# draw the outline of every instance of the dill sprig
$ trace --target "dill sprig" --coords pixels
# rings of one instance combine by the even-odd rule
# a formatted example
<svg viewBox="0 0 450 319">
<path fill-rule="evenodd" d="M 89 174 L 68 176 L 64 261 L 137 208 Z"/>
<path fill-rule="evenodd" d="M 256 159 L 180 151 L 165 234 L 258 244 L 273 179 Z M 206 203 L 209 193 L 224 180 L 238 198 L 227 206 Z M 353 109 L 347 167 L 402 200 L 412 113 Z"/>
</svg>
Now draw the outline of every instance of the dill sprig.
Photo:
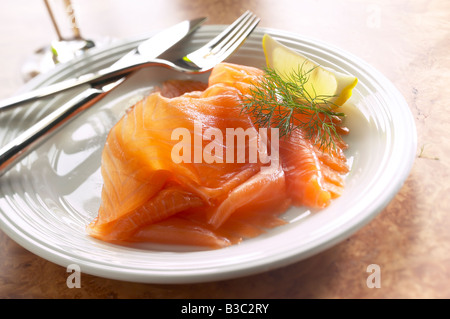
<svg viewBox="0 0 450 319">
<path fill-rule="evenodd" d="M 335 148 L 337 141 L 341 140 L 341 136 L 337 131 L 334 119 L 343 117 L 344 113 L 336 111 L 337 105 L 331 102 L 332 96 L 318 95 L 312 85 L 308 83 L 310 74 L 314 69 L 304 72 L 301 66 L 298 70 L 294 70 L 291 74 L 285 74 L 281 75 L 271 68 L 267 68 L 261 78 L 251 89 L 249 94 L 242 97 L 242 111 L 252 116 L 254 123 L 257 127 L 278 128 L 280 137 L 289 135 L 294 129 L 301 128 L 306 133 L 306 138 L 310 139 L 322 149 Z"/>
</svg>

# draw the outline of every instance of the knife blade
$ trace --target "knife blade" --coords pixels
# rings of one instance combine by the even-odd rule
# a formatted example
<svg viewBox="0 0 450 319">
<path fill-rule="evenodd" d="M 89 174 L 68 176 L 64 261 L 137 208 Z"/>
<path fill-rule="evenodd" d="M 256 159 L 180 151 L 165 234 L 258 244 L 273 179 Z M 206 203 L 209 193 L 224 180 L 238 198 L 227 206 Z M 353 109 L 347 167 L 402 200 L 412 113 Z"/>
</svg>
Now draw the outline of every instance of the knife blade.
<svg viewBox="0 0 450 319">
<path fill-rule="evenodd" d="M 51 133 L 73 118 L 82 111 L 85 110 L 105 96 L 124 81 L 126 77 L 123 75 L 117 79 L 107 81 L 104 83 L 91 84 L 91 87 L 83 91 L 48 115 L 27 129 L 7 144 L 0 148 L 0 177 L 4 174 L 13 166 L 49 137 Z M 164 31 L 146 41 L 125 55 L 109 68 L 120 68 L 122 64 L 127 63 L 135 58 L 152 56 L 152 58 L 156 57 L 161 54 L 184 38 L 196 29 L 206 19 L 202 18 L 180 23 L 175 26 L 168 29 L 172 32 L 178 32 L 177 36 L 169 38 L 165 38 L 163 44 L 155 48 L 153 44 L 161 40 L 161 36 L 169 34 Z"/>
<path fill-rule="evenodd" d="M 154 35 L 141 43 L 109 67 L 93 73 L 85 74 L 74 79 L 70 79 L 41 88 L 40 88 L 0 101 L 0 112 L 8 110 L 24 104 L 30 102 L 59 93 L 84 84 L 89 84 L 93 87 L 115 80 L 134 71 L 134 68 L 130 69 L 129 66 L 151 60 L 156 58 L 197 29 L 206 19 L 206 17 L 202 17 L 196 19 L 183 21 L 164 30 Z"/>
</svg>

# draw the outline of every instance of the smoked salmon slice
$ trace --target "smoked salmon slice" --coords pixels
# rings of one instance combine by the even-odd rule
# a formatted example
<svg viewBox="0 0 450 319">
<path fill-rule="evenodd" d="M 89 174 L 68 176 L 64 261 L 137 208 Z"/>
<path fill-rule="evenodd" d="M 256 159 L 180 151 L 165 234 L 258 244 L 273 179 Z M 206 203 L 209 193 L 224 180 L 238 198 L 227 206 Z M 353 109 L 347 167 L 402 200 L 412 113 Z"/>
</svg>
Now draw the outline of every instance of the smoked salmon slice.
<svg viewBox="0 0 450 319">
<path fill-rule="evenodd" d="M 199 91 L 204 91 L 208 86 L 208 84 L 200 81 L 190 80 L 179 80 L 173 79 L 175 80 L 168 80 L 164 82 L 161 86 L 156 88 L 154 92 L 159 92 L 163 96 L 169 98 L 177 97 L 186 93 L 194 92 Z"/>
<path fill-rule="evenodd" d="M 304 137 L 304 132 L 300 129 L 295 129 L 288 137 L 280 139 L 280 157 L 284 171 L 286 175 L 286 186 L 294 205 L 299 206 L 306 206 L 314 208 L 322 208 L 326 207 L 330 204 L 331 200 L 337 197 L 342 193 L 344 186 L 342 175 L 348 172 L 348 168 L 345 162 L 345 157 L 337 159 L 338 153 L 332 156 L 328 153 L 321 150 Z M 339 155 L 343 155 L 340 151 Z"/>
<path fill-rule="evenodd" d="M 259 235 L 268 229 L 286 224 L 281 215 L 292 205 L 322 208 L 327 206 L 342 193 L 344 186 L 343 177 L 348 171 L 344 154 L 345 144 L 340 142 L 334 150 L 321 150 L 309 140 L 301 130 L 294 130 L 290 136 L 279 140 L 279 159 L 275 164 L 252 158 L 251 145 L 261 145 L 261 135 L 252 118 L 242 110 L 241 100 L 264 73 L 261 69 L 229 63 L 221 63 L 212 70 L 208 83 L 176 80 L 167 81 L 153 93 L 130 108 L 109 133 L 102 154 L 101 170 L 103 185 L 98 215 L 87 227 L 88 234 L 97 239 L 121 244 L 147 242 L 162 244 L 200 246 L 211 248 L 222 248 Z M 230 135 L 234 141 L 230 142 L 229 130 L 236 132 L 245 132 L 246 144 L 238 143 L 238 136 Z M 268 147 L 275 144 L 269 140 Z"/>
</svg>

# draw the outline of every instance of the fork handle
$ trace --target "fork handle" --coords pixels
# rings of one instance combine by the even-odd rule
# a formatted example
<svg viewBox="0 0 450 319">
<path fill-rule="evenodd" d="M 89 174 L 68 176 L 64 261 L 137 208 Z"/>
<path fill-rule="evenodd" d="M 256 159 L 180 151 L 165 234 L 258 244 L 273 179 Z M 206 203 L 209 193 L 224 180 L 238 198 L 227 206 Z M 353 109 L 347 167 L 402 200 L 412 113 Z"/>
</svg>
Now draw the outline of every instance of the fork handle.
<svg viewBox="0 0 450 319">
<path fill-rule="evenodd" d="M 11 167 L 39 145 L 42 142 L 56 129 L 80 112 L 93 104 L 108 93 L 100 89 L 88 88 L 48 115 L 26 130 L 10 142 L 1 148 L 0 149 L 0 176 L 4 174 Z"/>
<path fill-rule="evenodd" d="M 154 66 L 158 66 L 165 67 L 188 73 L 200 73 L 202 70 L 195 70 L 187 68 L 184 68 L 169 61 L 156 58 L 156 59 L 137 62 L 133 64 L 115 68 L 109 68 L 75 78 L 66 80 L 44 87 L 29 91 L 20 95 L 14 96 L 0 101 L 0 112 L 9 110 L 22 105 L 26 103 L 35 101 L 42 98 L 49 97 L 58 93 L 83 85 L 88 84 L 92 87 L 97 87 L 117 80 L 129 75 L 130 74 L 139 69 Z"/>
</svg>

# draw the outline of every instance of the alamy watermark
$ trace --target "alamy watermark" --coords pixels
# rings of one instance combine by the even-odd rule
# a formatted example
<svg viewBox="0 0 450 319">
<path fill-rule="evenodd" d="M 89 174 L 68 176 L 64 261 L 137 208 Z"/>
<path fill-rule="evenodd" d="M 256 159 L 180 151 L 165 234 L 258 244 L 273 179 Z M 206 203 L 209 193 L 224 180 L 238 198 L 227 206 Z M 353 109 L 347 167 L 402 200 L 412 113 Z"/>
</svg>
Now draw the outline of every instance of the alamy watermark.
<svg viewBox="0 0 450 319">
<path fill-rule="evenodd" d="M 375 29 L 379 29 L 381 26 L 381 11 L 382 13 L 381 7 L 377 4 L 369 4 L 366 9 L 366 10 L 368 14 L 366 22 L 368 28 Z"/>
<path fill-rule="evenodd" d="M 172 131 L 171 140 L 180 141 L 173 146 L 171 153 L 171 157 L 174 163 L 178 164 L 183 163 L 246 163 L 244 162 L 253 163 L 269 164 L 272 168 L 279 165 L 279 128 L 260 128 L 258 131 L 252 127 L 246 129 L 240 128 L 226 128 L 224 133 L 221 129 L 214 127 L 204 128 L 203 122 L 195 121 L 193 132 L 186 128 L 177 128 Z M 262 166 L 261 171 L 268 167 Z M 204 146 L 204 141 L 210 141 Z M 270 145 L 270 155 L 269 152 L 269 143 Z"/>
<path fill-rule="evenodd" d="M 70 264 L 69 266 L 68 264 L 66 271 L 71 274 L 67 277 L 66 281 L 66 284 L 68 288 L 81 288 L 81 269 L 79 265 L 75 264 Z"/>
<path fill-rule="evenodd" d="M 68 288 L 72 289 L 73 288 L 81 288 L 81 269 L 79 265 L 75 264 L 68 265 L 66 270 L 69 274 L 66 280 L 66 284 Z M 371 264 L 367 266 L 366 271 L 368 273 L 370 273 L 366 280 L 366 284 L 368 288 L 381 288 L 381 269 L 379 265 L 375 264 Z"/>
<path fill-rule="evenodd" d="M 366 271 L 367 272 L 371 274 L 367 277 L 366 284 L 368 288 L 381 288 L 381 269 L 379 265 L 375 264 L 371 264 L 367 266 Z"/>
</svg>

